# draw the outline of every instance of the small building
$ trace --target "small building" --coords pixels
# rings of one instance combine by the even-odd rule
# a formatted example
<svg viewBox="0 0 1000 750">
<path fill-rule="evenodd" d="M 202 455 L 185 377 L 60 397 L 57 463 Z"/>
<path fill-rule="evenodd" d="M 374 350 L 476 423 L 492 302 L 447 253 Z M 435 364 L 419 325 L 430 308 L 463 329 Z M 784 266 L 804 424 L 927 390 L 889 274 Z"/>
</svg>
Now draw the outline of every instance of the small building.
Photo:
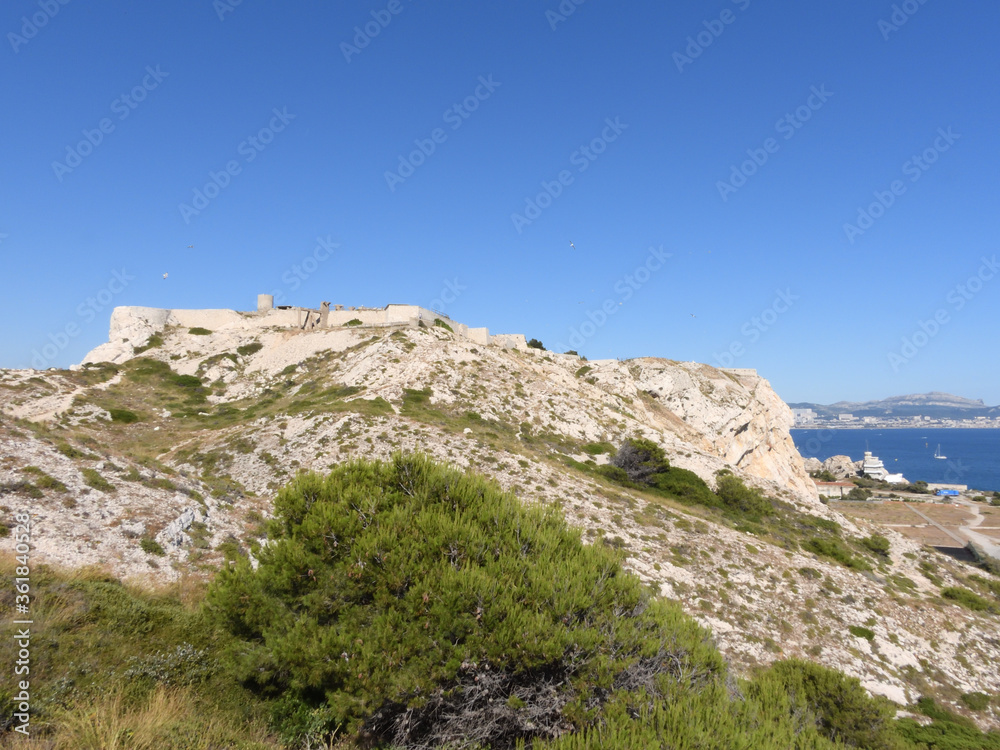
<svg viewBox="0 0 1000 750">
<path fill-rule="evenodd" d="M 794 408 L 792 411 L 794 423 L 797 424 L 809 423 L 815 421 L 817 416 L 815 411 L 809 408 L 803 409 Z"/>
<path fill-rule="evenodd" d="M 889 474 L 881 460 L 873 455 L 871 451 L 865 451 L 860 474 L 864 475 L 863 476 L 881 481 L 885 481 Z"/>
<path fill-rule="evenodd" d="M 855 484 L 848 482 L 824 482 L 816 481 L 815 483 L 819 497 L 842 499 L 846 498 L 850 491 L 855 488 Z"/>
<path fill-rule="evenodd" d="M 850 413 L 843 413 L 838 415 L 838 421 L 855 421 L 854 415 Z"/>
</svg>

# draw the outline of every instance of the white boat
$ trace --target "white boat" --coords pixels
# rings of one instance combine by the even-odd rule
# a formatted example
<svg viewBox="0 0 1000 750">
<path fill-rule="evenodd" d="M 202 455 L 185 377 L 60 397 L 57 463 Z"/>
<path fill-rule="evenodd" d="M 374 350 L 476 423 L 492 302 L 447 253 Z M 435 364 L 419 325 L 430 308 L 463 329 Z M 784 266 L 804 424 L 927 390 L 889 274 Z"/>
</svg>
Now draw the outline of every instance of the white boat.
<svg viewBox="0 0 1000 750">
<path fill-rule="evenodd" d="M 941 454 L 940 445 L 939 443 L 935 452 L 934 457 L 936 459 L 946 459 L 947 457 Z"/>
</svg>

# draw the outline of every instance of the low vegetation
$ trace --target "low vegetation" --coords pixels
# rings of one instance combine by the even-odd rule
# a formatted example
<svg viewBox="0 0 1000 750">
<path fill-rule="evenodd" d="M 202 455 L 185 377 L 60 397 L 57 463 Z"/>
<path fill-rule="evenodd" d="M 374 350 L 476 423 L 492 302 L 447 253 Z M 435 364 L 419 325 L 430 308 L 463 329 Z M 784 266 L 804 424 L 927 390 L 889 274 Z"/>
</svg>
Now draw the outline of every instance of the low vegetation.
<svg viewBox="0 0 1000 750">
<path fill-rule="evenodd" d="M 439 318 L 435 318 L 434 322 L 434 326 L 441 328 L 450 332 L 454 333 L 454 331 L 448 323 L 443 320 Z"/>
<path fill-rule="evenodd" d="M 279 493 L 256 569 L 233 539 L 224 568 L 207 589 L 189 578 L 161 591 L 137 589 L 90 568 L 67 574 L 33 566 L 32 742 L 50 748 L 288 748 L 571 748 L 871 748 L 890 750 L 1000 748 L 1000 736 L 980 734 L 969 722 L 925 699 L 912 708 L 932 722 L 894 721 L 891 703 L 867 695 L 856 679 L 803 660 L 780 661 L 745 680 L 731 675 L 708 634 L 675 604 L 656 597 L 621 566 L 621 553 L 605 545 L 585 545 L 553 507 L 523 505 L 493 482 L 442 466 L 424 457 L 398 455 L 388 463 L 353 461 L 325 477 L 303 473 Z M 16 561 L 0 557 L 0 596 L 12 601 Z M 15 663 L 14 625 L 0 622 L 0 659 Z M 634 471 L 651 462 L 650 478 L 669 473 L 655 454 L 628 465 Z M 970 710 L 986 710 L 990 697 L 971 693 L 961 697 Z M 14 745 L 10 714 L 0 730 L 0 745 Z M 0 699 L 10 705 L 11 685 L 2 684 Z M 154 540 L 146 537 L 138 543 L 155 556 Z"/>
<path fill-rule="evenodd" d="M 255 354 L 263 348 L 263 344 L 260 342 L 253 342 L 248 344 L 239 346 L 237 348 L 237 353 L 242 356 L 249 356 Z"/>
</svg>

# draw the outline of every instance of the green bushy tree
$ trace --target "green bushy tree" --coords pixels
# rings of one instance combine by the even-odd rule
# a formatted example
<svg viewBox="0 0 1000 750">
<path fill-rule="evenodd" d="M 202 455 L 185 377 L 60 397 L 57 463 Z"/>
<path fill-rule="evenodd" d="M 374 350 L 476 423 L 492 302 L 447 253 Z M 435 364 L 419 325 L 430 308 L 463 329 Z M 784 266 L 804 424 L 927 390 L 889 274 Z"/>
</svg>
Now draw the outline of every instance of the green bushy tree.
<svg viewBox="0 0 1000 750">
<path fill-rule="evenodd" d="M 652 441 L 644 438 L 628 438 L 622 444 L 618 450 L 610 460 L 611 465 L 624 471 L 629 481 L 639 483 L 652 484 L 654 475 L 670 472 L 670 465 L 662 448 Z"/>
<path fill-rule="evenodd" d="M 269 544 L 262 549 L 256 570 L 246 560 L 220 573 L 208 597 L 214 613 L 241 644 L 230 653 L 230 666 L 243 681 L 265 695 L 283 696 L 276 719 L 287 730 L 337 727 L 403 746 L 456 742 L 506 748 L 519 738 L 554 737 L 597 721 L 604 703 L 619 692 L 634 692 L 636 705 L 718 683 L 724 676 L 724 663 L 705 632 L 671 603 L 652 599 L 637 579 L 621 570 L 618 553 L 603 546 L 585 546 L 554 509 L 526 508 L 492 482 L 444 468 L 420 456 L 398 456 L 390 463 L 356 462 L 340 467 L 326 478 L 303 473 L 277 497 Z"/>
<path fill-rule="evenodd" d="M 760 516 L 769 515 L 774 512 L 771 504 L 758 489 L 747 487 L 741 479 L 727 470 L 718 472 L 716 493 L 726 508 L 746 514 Z"/>
</svg>

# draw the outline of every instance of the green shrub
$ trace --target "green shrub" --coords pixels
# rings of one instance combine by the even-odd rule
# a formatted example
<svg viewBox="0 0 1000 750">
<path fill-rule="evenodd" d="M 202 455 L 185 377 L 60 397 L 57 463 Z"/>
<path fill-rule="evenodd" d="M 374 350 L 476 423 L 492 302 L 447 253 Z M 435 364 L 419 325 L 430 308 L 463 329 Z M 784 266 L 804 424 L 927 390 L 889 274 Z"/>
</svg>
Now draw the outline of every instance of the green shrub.
<svg viewBox="0 0 1000 750">
<path fill-rule="evenodd" d="M 544 346 L 540 340 L 533 338 L 527 342 L 527 347 L 540 350 L 545 350 Z"/>
<path fill-rule="evenodd" d="M 67 486 L 59 480 L 47 474 L 44 474 L 35 480 L 35 485 L 42 490 L 51 490 L 62 493 L 68 492 Z"/>
<path fill-rule="evenodd" d="M 855 626 L 853 625 L 848 627 L 849 632 L 853 635 L 857 637 L 863 638 L 869 641 L 873 641 L 875 636 L 874 632 L 868 628 L 860 626 Z"/>
<path fill-rule="evenodd" d="M 575 377 L 579 378 L 584 376 L 590 372 L 594 369 L 588 365 L 586 365 L 579 368 L 575 373 Z"/>
<path fill-rule="evenodd" d="M 133 351 L 134 355 L 137 355 L 151 349 L 163 346 L 164 340 L 159 333 L 155 333 L 147 339 L 144 345 L 135 347 Z"/>
<path fill-rule="evenodd" d="M 945 598 L 955 602 L 968 609 L 975 611 L 987 611 L 995 609 L 990 601 L 976 594 L 970 590 L 958 587 L 946 587 L 941 590 L 941 595 Z"/>
<path fill-rule="evenodd" d="M 694 504 L 716 507 L 720 505 L 718 498 L 698 475 L 688 470 L 675 467 L 670 467 L 668 471 L 655 474 L 652 479 L 654 488 L 660 493 L 689 505 Z"/>
<path fill-rule="evenodd" d="M 629 481 L 639 484 L 652 484 L 652 476 L 669 471 L 670 467 L 662 448 L 652 441 L 644 438 L 627 438 L 610 459 L 610 464 L 625 471 Z"/>
<path fill-rule="evenodd" d="M 263 344 L 260 342 L 253 342 L 251 343 L 237 347 L 237 353 L 242 356 L 249 356 L 259 351 L 263 348 Z"/>
<path fill-rule="evenodd" d="M 818 570 L 814 568 L 810 567 L 801 567 L 798 571 L 802 576 L 808 579 L 813 580 L 818 580 L 823 578 L 823 574 Z"/>
<path fill-rule="evenodd" d="M 0 538 L 6 538 L 10 536 L 10 527 L 6 523 L 0 522 Z"/>
<path fill-rule="evenodd" d="M 391 463 L 357 461 L 337 468 L 326 478 L 303 473 L 277 495 L 269 545 L 260 550 L 256 571 L 245 559 L 220 572 L 208 598 L 221 623 L 244 641 L 229 662 L 235 676 L 263 692 L 284 695 L 277 722 L 288 728 L 302 716 L 320 717 L 353 733 L 364 727 L 377 744 L 440 744 L 446 736 L 498 747 L 595 723 L 609 695 L 640 688 L 648 700 L 660 694 L 681 697 L 713 685 L 724 692 L 723 663 L 704 632 L 671 603 L 652 599 L 637 579 L 621 570 L 618 553 L 602 545 L 585 546 L 553 508 L 525 507 L 490 481 L 439 466 L 424 457 L 396 456 Z"/>
<path fill-rule="evenodd" d="M 761 676 L 762 687 L 773 681 L 788 694 L 792 714 L 799 714 L 803 726 L 814 724 L 822 736 L 850 747 L 865 748 L 869 750 L 897 750 L 899 746 L 891 721 L 896 709 L 887 699 L 872 699 L 862 687 L 858 679 L 813 663 L 801 660 L 778 661 Z"/>
<path fill-rule="evenodd" d="M 79 450 L 72 446 L 67 442 L 61 442 L 56 445 L 56 450 L 63 455 L 72 459 L 84 458 L 88 457 L 87 454 Z"/>
<path fill-rule="evenodd" d="M 108 409 L 112 422 L 128 424 L 140 421 L 140 417 L 133 412 L 125 409 L 113 409 Z"/>
<path fill-rule="evenodd" d="M 808 540 L 802 545 L 804 549 L 821 556 L 830 558 L 850 568 L 857 570 L 870 570 L 871 566 L 861 559 L 853 555 L 840 539 L 832 538 L 823 538 L 815 537 Z"/>
<path fill-rule="evenodd" d="M 982 711 L 987 709 L 991 700 L 989 695 L 981 692 L 972 692 L 961 694 L 960 699 L 965 706 L 971 710 L 976 711 Z"/>
<path fill-rule="evenodd" d="M 724 470 L 718 476 L 716 493 L 728 509 L 755 516 L 764 516 L 774 514 L 774 509 L 770 502 L 758 489 L 747 487 L 740 478 Z"/>
<path fill-rule="evenodd" d="M 930 718 L 936 722 L 948 723 L 971 728 L 975 727 L 974 722 L 970 719 L 955 713 L 944 707 L 937 704 L 934 699 L 927 696 L 922 696 L 916 703 L 914 707 L 915 711 Z"/>
<path fill-rule="evenodd" d="M 889 540 L 885 537 L 876 533 L 874 533 L 860 541 L 862 545 L 872 552 L 880 556 L 885 557 L 889 557 L 890 545 Z"/>
<path fill-rule="evenodd" d="M 23 480 L 17 480 L 17 481 L 5 483 L 0 483 L 0 496 L 9 493 L 16 494 L 30 498 L 36 499 L 44 497 L 43 491 L 29 481 Z"/>
<path fill-rule="evenodd" d="M 443 320 L 439 318 L 435 318 L 434 325 L 436 327 L 442 328 L 450 332 L 454 333 L 454 332 L 451 326 Z"/>
<path fill-rule="evenodd" d="M 350 320 L 343 324 L 343 326 L 348 327 L 354 327 L 363 325 L 363 322 L 359 319 L 355 318 Z"/>
<path fill-rule="evenodd" d="M 194 375 L 186 375 L 174 374 L 168 379 L 172 384 L 180 388 L 189 389 L 198 389 L 204 387 L 201 379 Z"/>
<path fill-rule="evenodd" d="M 145 537 L 140 540 L 140 546 L 142 550 L 148 554 L 152 554 L 158 556 L 163 556 L 166 554 L 161 544 L 154 539 L 149 537 Z"/>
<path fill-rule="evenodd" d="M 630 484 L 628 474 L 621 468 L 608 464 L 600 466 L 596 469 L 597 473 L 616 483 L 625 484 Z"/>
<path fill-rule="evenodd" d="M 45 490 L 51 490 L 63 493 L 67 492 L 68 489 L 65 484 L 48 474 L 37 466 L 29 465 L 20 469 L 23 473 L 31 475 L 35 477 L 34 484 L 38 489 Z"/>
<path fill-rule="evenodd" d="M 89 486 L 102 492 L 111 493 L 115 492 L 116 488 L 110 483 L 97 471 L 91 468 L 85 468 L 81 470 L 84 483 Z"/>
<path fill-rule="evenodd" d="M 599 455 L 613 453 L 615 450 L 614 446 L 610 443 L 606 442 L 590 442 L 581 447 L 581 451 L 589 455 Z"/>
<path fill-rule="evenodd" d="M 194 327 L 189 329 L 188 333 L 191 335 L 196 335 L 200 336 L 211 335 L 213 332 L 210 330 L 200 327 Z"/>
<path fill-rule="evenodd" d="M 992 732 L 986 735 L 973 726 L 944 721 L 935 721 L 925 727 L 912 719 L 900 719 L 896 724 L 896 732 L 907 743 L 906 748 L 916 748 L 920 750 L 1000 750 L 1000 734 Z"/>
</svg>

